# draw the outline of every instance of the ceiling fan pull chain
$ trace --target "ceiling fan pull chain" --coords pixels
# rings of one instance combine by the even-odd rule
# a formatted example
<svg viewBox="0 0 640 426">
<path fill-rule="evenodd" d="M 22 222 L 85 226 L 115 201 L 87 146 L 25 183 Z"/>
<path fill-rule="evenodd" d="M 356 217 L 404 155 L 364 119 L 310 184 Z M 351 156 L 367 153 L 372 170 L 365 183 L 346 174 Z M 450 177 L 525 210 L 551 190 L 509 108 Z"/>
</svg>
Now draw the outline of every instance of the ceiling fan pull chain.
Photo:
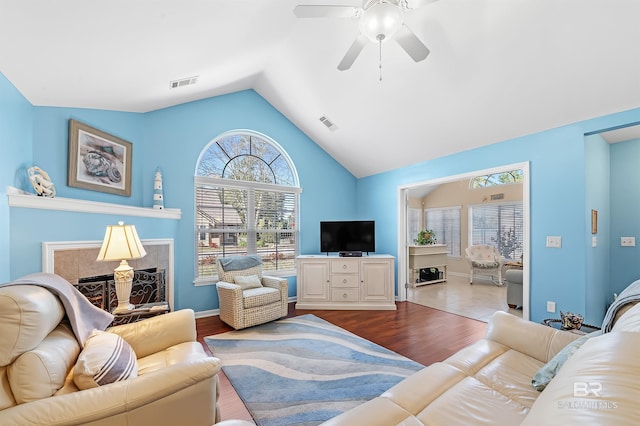
<svg viewBox="0 0 640 426">
<path fill-rule="evenodd" d="M 382 42 L 383 38 L 381 37 L 377 38 L 379 39 L 379 81 L 382 81 Z"/>
</svg>

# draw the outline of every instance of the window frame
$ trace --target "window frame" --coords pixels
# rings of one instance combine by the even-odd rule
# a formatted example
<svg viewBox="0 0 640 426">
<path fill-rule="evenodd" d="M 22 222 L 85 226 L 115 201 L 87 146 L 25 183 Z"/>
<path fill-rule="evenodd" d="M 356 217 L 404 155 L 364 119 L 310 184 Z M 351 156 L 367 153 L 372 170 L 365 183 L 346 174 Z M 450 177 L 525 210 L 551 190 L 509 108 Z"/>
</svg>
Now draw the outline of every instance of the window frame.
<svg viewBox="0 0 640 426">
<path fill-rule="evenodd" d="M 458 244 L 457 248 L 458 250 L 458 254 L 451 254 L 451 248 L 447 242 L 441 241 L 436 231 L 436 238 L 438 244 L 447 244 L 448 256 L 451 257 L 462 257 L 462 206 L 447 206 L 443 207 L 438 207 L 424 208 L 422 212 L 423 216 L 424 226 L 425 229 L 434 229 L 427 222 L 427 213 L 430 211 L 458 211 Z"/>
<path fill-rule="evenodd" d="M 491 245 L 497 248 L 500 252 L 503 259 L 507 261 L 518 261 L 517 251 L 519 250 L 522 257 L 524 255 L 524 251 L 526 235 L 525 224 L 525 214 L 524 209 L 525 205 L 523 201 L 513 200 L 515 201 L 510 201 L 495 203 L 476 204 L 468 206 L 468 246 L 475 244 L 473 238 L 473 208 L 481 208 L 494 207 L 498 209 L 503 206 L 515 206 L 519 205 L 522 217 L 522 222 L 520 231 L 521 235 L 520 242 L 520 248 L 514 251 L 514 255 L 515 259 L 508 258 L 502 255 L 502 253 L 500 245 L 490 242 L 485 244 Z M 502 232 L 499 229 L 498 232 Z"/>
<path fill-rule="evenodd" d="M 293 194 L 294 225 L 292 229 L 268 229 L 266 233 L 280 234 L 285 233 L 293 233 L 295 240 L 293 255 L 295 259 L 299 254 L 300 246 L 299 235 L 300 211 L 299 206 L 302 189 L 299 184 L 296 168 L 284 149 L 276 142 L 267 136 L 250 130 L 239 130 L 226 132 L 212 139 L 202 150 L 196 164 L 193 189 L 194 205 L 193 247 L 194 251 L 194 285 L 214 285 L 218 280 L 217 274 L 201 276 L 199 267 L 200 255 L 200 237 L 202 230 L 198 225 L 198 207 L 199 203 L 198 192 L 202 187 L 218 188 L 245 190 L 252 193 L 256 191 L 272 192 L 286 194 Z M 204 176 L 197 175 L 201 160 L 214 144 L 225 138 L 238 135 L 261 138 L 263 142 L 270 144 L 273 149 L 277 150 L 284 159 L 292 175 L 295 185 L 280 185 L 276 183 L 266 183 L 254 181 L 239 180 L 228 178 Z M 244 227 L 233 229 L 232 233 L 244 233 L 255 236 L 254 240 L 257 244 L 257 235 L 261 232 L 255 221 L 247 217 Z M 291 269 L 270 270 L 264 272 L 268 275 L 280 277 L 296 276 L 295 261 Z M 246 246 L 246 254 L 258 254 L 258 246 L 252 247 Z M 250 198 L 247 202 L 246 209 L 255 209 Z M 258 158 L 266 163 L 264 159 L 254 154 L 249 154 Z M 233 161 L 234 157 L 226 163 Z M 253 215 L 253 211 L 247 215 Z"/>
</svg>

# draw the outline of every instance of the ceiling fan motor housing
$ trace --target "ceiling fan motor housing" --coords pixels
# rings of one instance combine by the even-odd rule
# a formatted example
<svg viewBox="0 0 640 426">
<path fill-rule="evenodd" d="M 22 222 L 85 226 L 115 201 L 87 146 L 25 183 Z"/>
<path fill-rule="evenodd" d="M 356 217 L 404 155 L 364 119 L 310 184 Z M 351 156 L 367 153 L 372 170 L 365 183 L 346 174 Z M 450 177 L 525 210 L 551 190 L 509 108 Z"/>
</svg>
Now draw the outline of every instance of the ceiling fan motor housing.
<svg viewBox="0 0 640 426">
<path fill-rule="evenodd" d="M 381 42 L 390 39 L 403 25 L 404 18 L 402 9 L 396 4 L 382 0 L 367 8 L 363 13 L 359 21 L 359 25 L 361 33 L 374 42 Z"/>
</svg>

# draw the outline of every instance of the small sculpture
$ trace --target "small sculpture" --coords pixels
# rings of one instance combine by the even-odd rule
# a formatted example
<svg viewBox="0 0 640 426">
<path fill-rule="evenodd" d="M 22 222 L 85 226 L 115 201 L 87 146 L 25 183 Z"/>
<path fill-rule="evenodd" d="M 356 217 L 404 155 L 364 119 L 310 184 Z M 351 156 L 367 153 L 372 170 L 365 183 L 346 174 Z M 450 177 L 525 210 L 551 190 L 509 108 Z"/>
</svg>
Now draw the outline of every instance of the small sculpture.
<svg viewBox="0 0 640 426">
<path fill-rule="evenodd" d="M 582 315 L 569 312 L 562 312 L 561 310 L 560 315 L 561 313 L 562 328 L 567 330 L 573 329 L 578 330 L 581 328 L 583 321 Z"/>
<path fill-rule="evenodd" d="M 55 187 L 48 174 L 43 170 L 37 166 L 33 166 L 28 169 L 28 176 L 31 183 L 38 196 L 42 196 L 51 198 L 55 197 L 56 193 Z"/>
<path fill-rule="evenodd" d="M 156 209 L 164 209 L 163 191 L 162 180 L 162 175 L 160 169 L 158 168 L 155 173 L 154 184 L 154 190 L 153 197 L 154 201 L 153 208 Z"/>
</svg>

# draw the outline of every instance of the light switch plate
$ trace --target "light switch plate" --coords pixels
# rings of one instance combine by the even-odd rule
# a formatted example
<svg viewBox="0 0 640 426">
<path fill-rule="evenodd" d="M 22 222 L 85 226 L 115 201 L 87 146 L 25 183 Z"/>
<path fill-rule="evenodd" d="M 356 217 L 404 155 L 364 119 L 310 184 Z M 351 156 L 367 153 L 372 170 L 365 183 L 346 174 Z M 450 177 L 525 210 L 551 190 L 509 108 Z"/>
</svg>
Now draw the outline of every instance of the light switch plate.
<svg viewBox="0 0 640 426">
<path fill-rule="evenodd" d="M 546 247 L 555 248 L 561 248 L 561 237 L 559 236 L 547 236 L 546 239 Z"/>
</svg>

